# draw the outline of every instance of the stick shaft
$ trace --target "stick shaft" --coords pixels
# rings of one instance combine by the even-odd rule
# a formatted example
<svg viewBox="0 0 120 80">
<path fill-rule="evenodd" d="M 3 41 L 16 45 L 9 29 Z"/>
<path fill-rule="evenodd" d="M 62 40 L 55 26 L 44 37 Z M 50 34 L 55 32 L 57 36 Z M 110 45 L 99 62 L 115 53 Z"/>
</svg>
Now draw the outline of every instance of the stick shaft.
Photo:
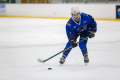
<svg viewBox="0 0 120 80">
<path fill-rule="evenodd" d="M 54 55 L 47 59 L 42 62 L 45 62 L 51 59 L 56 56 L 69 49 L 70 48 L 72 48 L 72 46 L 71 46 L 67 48 Z M 82 40 L 76 43 L 78 44 L 83 41 L 87 39 L 88 38 L 90 37 L 88 36 Z"/>
</svg>

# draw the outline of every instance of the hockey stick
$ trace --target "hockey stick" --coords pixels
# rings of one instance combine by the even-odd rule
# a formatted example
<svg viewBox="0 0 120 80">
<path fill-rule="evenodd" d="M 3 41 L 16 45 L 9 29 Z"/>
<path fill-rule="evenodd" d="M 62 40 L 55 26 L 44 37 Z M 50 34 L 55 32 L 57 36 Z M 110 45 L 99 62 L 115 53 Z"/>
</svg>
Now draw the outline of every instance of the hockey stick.
<svg viewBox="0 0 120 80">
<path fill-rule="evenodd" d="M 49 60 L 63 52 L 69 49 L 70 48 L 72 48 L 72 46 L 69 47 L 56 54 L 45 60 L 43 60 L 39 58 L 38 57 L 37 61 L 43 63 Z M 87 39 L 88 38 L 90 37 L 88 36 L 82 40 L 76 43 L 78 44 L 83 41 Z"/>
</svg>

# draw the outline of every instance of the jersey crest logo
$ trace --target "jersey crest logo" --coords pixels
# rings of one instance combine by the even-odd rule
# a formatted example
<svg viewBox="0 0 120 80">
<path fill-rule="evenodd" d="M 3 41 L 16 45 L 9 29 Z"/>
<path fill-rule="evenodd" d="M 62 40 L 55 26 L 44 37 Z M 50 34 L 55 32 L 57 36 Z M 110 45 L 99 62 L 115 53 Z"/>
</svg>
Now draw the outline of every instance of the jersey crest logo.
<svg viewBox="0 0 120 80">
<path fill-rule="evenodd" d="M 84 25 L 79 28 L 76 30 L 79 32 L 83 31 L 87 29 L 87 25 Z"/>
</svg>

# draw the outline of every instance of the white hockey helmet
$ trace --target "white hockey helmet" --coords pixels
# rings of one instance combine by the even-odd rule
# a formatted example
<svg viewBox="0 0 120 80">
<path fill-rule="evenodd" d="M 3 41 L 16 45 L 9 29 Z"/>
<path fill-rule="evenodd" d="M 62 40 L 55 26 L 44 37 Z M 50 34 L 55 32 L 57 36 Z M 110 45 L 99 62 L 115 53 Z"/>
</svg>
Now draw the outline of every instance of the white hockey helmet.
<svg viewBox="0 0 120 80">
<path fill-rule="evenodd" d="M 71 14 L 78 13 L 80 13 L 79 8 L 77 7 L 72 7 L 71 10 Z"/>
</svg>

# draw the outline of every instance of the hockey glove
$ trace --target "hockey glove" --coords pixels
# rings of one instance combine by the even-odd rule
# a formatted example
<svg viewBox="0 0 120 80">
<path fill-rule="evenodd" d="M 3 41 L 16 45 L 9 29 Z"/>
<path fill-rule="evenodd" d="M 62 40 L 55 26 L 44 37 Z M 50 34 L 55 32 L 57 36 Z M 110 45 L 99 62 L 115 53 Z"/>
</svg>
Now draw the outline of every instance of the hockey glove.
<svg viewBox="0 0 120 80">
<path fill-rule="evenodd" d="M 95 31 L 94 30 L 90 30 L 88 34 L 89 38 L 93 38 L 95 35 Z"/>
<path fill-rule="evenodd" d="M 71 44 L 73 48 L 77 47 L 78 46 L 76 42 L 73 40 L 71 40 Z"/>
</svg>

